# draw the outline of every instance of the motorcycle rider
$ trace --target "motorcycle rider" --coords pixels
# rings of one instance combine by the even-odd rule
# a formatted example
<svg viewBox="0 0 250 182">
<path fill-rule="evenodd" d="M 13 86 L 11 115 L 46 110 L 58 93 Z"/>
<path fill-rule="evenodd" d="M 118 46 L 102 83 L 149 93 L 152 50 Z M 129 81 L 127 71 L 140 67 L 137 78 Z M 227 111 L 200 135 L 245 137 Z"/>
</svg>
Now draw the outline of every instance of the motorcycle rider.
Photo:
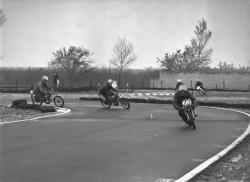
<svg viewBox="0 0 250 182">
<path fill-rule="evenodd" d="M 117 91 L 119 91 L 112 86 L 113 82 L 113 80 L 112 79 L 108 79 L 105 86 L 101 88 L 100 92 L 99 90 L 99 95 L 101 99 L 105 102 L 112 103 L 113 98 L 115 101 L 115 105 L 118 105 L 118 96 Z"/>
<path fill-rule="evenodd" d="M 180 79 L 178 79 L 176 85 L 175 90 L 177 91 L 180 85 L 183 84 L 184 84 L 182 80 Z"/>
<path fill-rule="evenodd" d="M 41 80 L 35 85 L 34 90 L 35 95 L 39 97 L 40 99 L 45 100 L 46 100 L 46 99 L 51 97 L 51 93 L 52 89 L 48 86 L 48 77 L 46 76 L 42 76 Z"/>
<path fill-rule="evenodd" d="M 202 88 L 204 91 L 205 89 L 203 87 L 203 83 L 200 81 L 198 80 L 200 79 L 196 79 L 196 81 L 195 88 L 198 89 L 198 87 Z"/>
<path fill-rule="evenodd" d="M 54 90 L 57 90 L 59 87 L 60 81 L 59 80 L 59 76 L 57 72 L 55 72 L 53 76 L 53 78 Z"/>
<path fill-rule="evenodd" d="M 184 109 L 182 105 L 182 101 L 185 99 L 191 99 L 193 107 L 193 110 L 195 110 L 196 100 L 192 95 L 187 89 L 186 85 L 184 84 L 180 84 L 177 91 L 176 92 L 174 96 L 173 104 L 174 108 L 178 111 L 179 115 L 185 123 L 186 121 L 187 123 L 187 118 L 184 112 Z M 195 118 L 196 117 L 199 115 L 195 114 Z"/>
</svg>

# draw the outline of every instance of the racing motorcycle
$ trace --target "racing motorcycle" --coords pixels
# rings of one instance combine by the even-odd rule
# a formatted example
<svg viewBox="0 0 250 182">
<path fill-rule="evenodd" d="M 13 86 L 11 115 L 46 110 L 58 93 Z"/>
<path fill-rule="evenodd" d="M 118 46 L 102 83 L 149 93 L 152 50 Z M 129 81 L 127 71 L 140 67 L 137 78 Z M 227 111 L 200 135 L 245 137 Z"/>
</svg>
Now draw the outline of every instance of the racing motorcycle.
<svg viewBox="0 0 250 182">
<path fill-rule="evenodd" d="M 114 88 L 117 90 L 115 94 L 114 96 L 113 94 L 111 101 L 107 101 L 103 98 L 101 98 L 101 105 L 106 109 L 110 109 L 111 106 L 114 105 L 112 106 L 117 106 L 121 105 L 124 109 L 129 110 L 130 108 L 130 104 L 128 100 L 129 99 L 123 98 L 122 94 L 118 92 L 117 82 L 115 81 L 113 81 L 112 86 Z M 117 97 L 117 99 L 114 98 Z"/>
<path fill-rule="evenodd" d="M 50 104 L 52 100 L 53 100 L 53 101 L 55 105 L 55 106 L 59 107 L 63 107 L 64 105 L 64 100 L 62 96 L 58 95 L 53 91 L 52 90 L 51 95 L 47 94 L 46 93 L 45 97 L 39 96 L 36 95 L 33 89 L 32 91 L 31 89 L 30 93 L 31 97 L 31 100 L 34 105 L 37 104 L 42 105 L 43 102 L 47 104 Z"/>
<path fill-rule="evenodd" d="M 195 115 L 194 110 L 193 108 L 191 99 L 184 99 L 182 102 L 182 104 L 184 108 L 184 113 L 187 119 L 186 125 L 187 123 L 191 128 L 191 125 L 193 129 L 196 129 L 196 126 L 194 122 L 195 120 Z"/>
<path fill-rule="evenodd" d="M 199 86 L 196 87 L 198 88 L 196 88 L 198 92 L 201 96 L 206 96 L 207 94 L 205 90 L 206 89 L 204 89 Z"/>
</svg>

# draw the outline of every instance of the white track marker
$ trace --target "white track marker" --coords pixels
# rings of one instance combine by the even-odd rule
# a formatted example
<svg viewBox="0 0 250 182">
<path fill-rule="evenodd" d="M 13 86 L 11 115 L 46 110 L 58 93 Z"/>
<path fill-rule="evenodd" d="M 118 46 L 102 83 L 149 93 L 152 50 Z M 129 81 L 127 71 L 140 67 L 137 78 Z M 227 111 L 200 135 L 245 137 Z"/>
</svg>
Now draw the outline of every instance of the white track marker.
<svg viewBox="0 0 250 182">
<path fill-rule="evenodd" d="M 217 148 L 226 148 L 228 146 L 220 145 L 212 145 L 212 147 Z"/>
<path fill-rule="evenodd" d="M 150 118 L 152 121 L 153 117 L 153 114 L 151 112 L 150 114 Z"/>
</svg>

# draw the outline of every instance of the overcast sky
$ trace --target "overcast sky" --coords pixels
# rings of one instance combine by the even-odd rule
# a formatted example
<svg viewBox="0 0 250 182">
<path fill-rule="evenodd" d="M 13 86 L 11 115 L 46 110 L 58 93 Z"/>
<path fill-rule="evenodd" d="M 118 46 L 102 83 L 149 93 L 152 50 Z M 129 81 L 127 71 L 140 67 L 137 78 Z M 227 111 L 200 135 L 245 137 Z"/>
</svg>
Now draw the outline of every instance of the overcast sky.
<svg viewBox="0 0 250 182">
<path fill-rule="evenodd" d="M 156 62 L 156 57 L 163 57 L 166 52 L 172 52 L 178 49 L 184 49 L 185 44 L 189 44 L 190 40 L 194 35 L 194 28 L 198 21 L 203 17 L 208 23 L 208 27 L 212 32 L 212 37 L 208 46 L 213 48 L 212 60 L 213 60 L 211 67 L 217 65 L 220 60 L 223 61 L 232 62 L 236 65 L 249 65 L 250 55 L 250 0 L 142 0 L 31 0 L 2 0 L 1 5 L 3 11 L 7 18 L 7 21 L 1 29 L 1 48 L 0 52 L 3 57 L 0 61 L 0 66 L 47 66 L 47 64 L 52 58 L 52 53 L 63 47 L 67 47 L 71 45 L 82 46 L 94 52 L 95 65 L 100 66 L 109 66 L 109 61 L 112 56 L 112 50 L 119 37 L 125 37 L 133 44 L 135 52 L 138 58 L 136 62 L 130 67 L 134 68 L 157 67 L 160 66 Z"/>
</svg>

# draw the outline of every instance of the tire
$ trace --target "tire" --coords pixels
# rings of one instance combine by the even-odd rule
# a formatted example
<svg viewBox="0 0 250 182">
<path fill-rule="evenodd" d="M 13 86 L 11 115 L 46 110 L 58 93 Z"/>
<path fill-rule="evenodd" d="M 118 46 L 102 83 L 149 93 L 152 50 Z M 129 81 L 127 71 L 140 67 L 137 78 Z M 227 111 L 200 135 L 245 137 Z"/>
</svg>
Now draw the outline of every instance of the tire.
<svg viewBox="0 0 250 182">
<path fill-rule="evenodd" d="M 64 105 L 64 99 L 60 96 L 58 95 L 54 97 L 53 101 L 55 105 L 55 106 L 59 107 L 63 107 Z"/>
<path fill-rule="evenodd" d="M 110 109 L 111 105 L 111 103 L 105 103 L 105 102 L 101 100 L 101 105 L 106 109 Z"/>
<path fill-rule="evenodd" d="M 195 118 L 194 119 L 193 111 L 190 109 L 189 108 L 187 113 L 189 118 L 189 121 L 193 129 L 196 129 L 196 126 L 194 122 Z"/>
<path fill-rule="evenodd" d="M 12 100 L 12 105 L 15 106 L 24 105 L 22 104 L 27 104 L 27 100 L 25 99 L 18 99 L 13 101 Z"/>
<path fill-rule="evenodd" d="M 129 110 L 130 108 L 130 104 L 128 100 L 126 100 L 122 99 L 121 101 L 120 99 L 121 104 L 124 109 Z"/>
<path fill-rule="evenodd" d="M 31 96 L 31 100 L 34 106 L 35 104 L 36 106 L 36 102 L 38 105 L 42 105 L 42 101 L 37 102 L 35 101 L 35 97 L 32 93 Z"/>
</svg>

